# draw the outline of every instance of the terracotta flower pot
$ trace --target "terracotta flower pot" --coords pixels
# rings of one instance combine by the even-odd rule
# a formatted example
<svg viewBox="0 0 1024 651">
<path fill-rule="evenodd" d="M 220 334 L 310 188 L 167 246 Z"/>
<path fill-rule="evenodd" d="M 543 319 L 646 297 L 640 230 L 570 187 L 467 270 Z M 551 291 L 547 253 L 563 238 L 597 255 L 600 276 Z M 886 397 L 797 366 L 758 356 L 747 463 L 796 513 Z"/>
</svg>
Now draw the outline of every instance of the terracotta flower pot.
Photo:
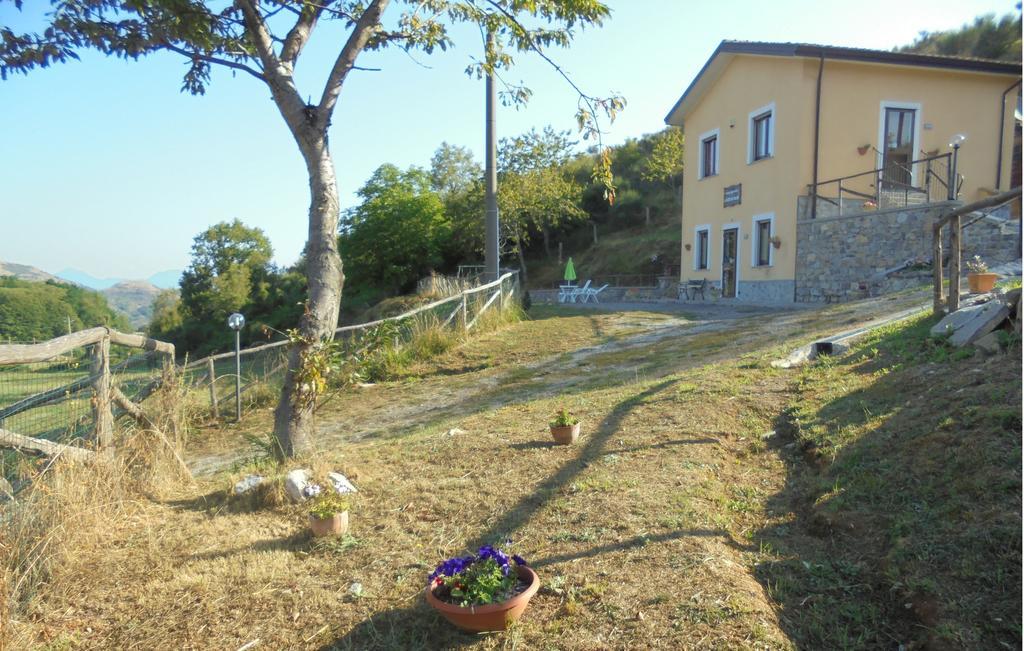
<svg viewBox="0 0 1024 651">
<path fill-rule="evenodd" d="M 529 601 L 539 589 L 539 576 L 528 566 L 517 566 L 520 581 L 528 583 L 528 587 L 522 592 L 506 601 L 489 605 L 463 607 L 447 603 L 437 598 L 433 593 L 433 584 L 428 585 L 426 591 L 426 601 L 450 622 L 461 629 L 472 632 L 485 632 L 502 631 L 519 618 L 525 610 Z"/>
<path fill-rule="evenodd" d="M 998 275 L 994 273 L 968 273 L 968 284 L 971 293 L 985 293 L 989 292 L 993 289 L 998 278 Z"/>
<path fill-rule="evenodd" d="M 563 445 L 568 445 L 573 443 L 578 439 L 580 432 L 581 425 L 578 421 L 576 424 L 569 426 L 550 426 L 551 433 L 556 443 Z"/>
<path fill-rule="evenodd" d="M 310 515 L 309 518 L 311 531 L 315 537 L 322 537 L 336 535 L 341 535 L 347 532 L 349 525 L 349 515 L 347 510 L 341 513 L 337 513 L 330 517 L 321 519 Z"/>
</svg>

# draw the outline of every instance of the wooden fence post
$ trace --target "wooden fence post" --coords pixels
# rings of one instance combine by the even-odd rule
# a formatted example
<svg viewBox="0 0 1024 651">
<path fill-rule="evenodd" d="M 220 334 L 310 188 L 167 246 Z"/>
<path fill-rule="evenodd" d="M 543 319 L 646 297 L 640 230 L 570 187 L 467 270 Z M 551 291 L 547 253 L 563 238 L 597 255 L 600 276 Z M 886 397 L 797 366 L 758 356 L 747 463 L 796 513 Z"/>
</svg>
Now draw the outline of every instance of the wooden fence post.
<svg viewBox="0 0 1024 651">
<path fill-rule="evenodd" d="M 215 383 L 216 378 L 215 371 L 215 365 L 211 356 L 207 361 L 210 397 L 212 412 L 215 419 L 219 419 L 219 411 L 216 392 Z"/>
<path fill-rule="evenodd" d="M 960 278 L 961 240 L 962 229 L 961 228 L 961 216 L 955 216 L 951 221 L 949 284 L 949 296 L 947 304 L 949 313 L 959 310 Z"/>
<path fill-rule="evenodd" d="M 100 449 L 106 449 L 111 446 L 113 435 L 113 418 L 110 399 L 111 395 L 110 389 L 111 383 L 109 362 L 110 346 L 110 338 L 108 334 L 94 345 L 92 371 L 94 376 L 93 385 L 94 394 L 92 402 L 92 407 L 96 441 Z"/>
<path fill-rule="evenodd" d="M 467 298 L 467 294 L 463 291 L 462 298 L 462 318 L 464 330 L 468 332 L 469 328 L 468 311 Z"/>
</svg>

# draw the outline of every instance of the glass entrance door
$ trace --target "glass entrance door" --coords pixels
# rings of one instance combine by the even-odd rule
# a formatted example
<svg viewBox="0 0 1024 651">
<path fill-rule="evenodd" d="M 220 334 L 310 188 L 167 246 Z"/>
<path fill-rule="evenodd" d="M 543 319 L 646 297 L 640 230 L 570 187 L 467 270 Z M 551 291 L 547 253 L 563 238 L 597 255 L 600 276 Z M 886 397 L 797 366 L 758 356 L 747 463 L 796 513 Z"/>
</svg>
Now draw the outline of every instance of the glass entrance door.
<svg viewBox="0 0 1024 651">
<path fill-rule="evenodd" d="M 732 298 L 736 296 L 736 289 L 737 279 L 736 275 L 737 267 L 737 251 L 738 229 L 733 228 L 723 230 L 723 244 L 722 275 L 721 285 L 723 298 Z"/>
<path fill-rule="evenodd" d="M 884 120 L 883 165 L 883 184 L 892 187 L 904 187 L 912 184 L 912 176 L 911 163 L 914 159 L 914 139 L 916 115 L 916 109 L 900 108 L 886 108 Z"/>
</svg>

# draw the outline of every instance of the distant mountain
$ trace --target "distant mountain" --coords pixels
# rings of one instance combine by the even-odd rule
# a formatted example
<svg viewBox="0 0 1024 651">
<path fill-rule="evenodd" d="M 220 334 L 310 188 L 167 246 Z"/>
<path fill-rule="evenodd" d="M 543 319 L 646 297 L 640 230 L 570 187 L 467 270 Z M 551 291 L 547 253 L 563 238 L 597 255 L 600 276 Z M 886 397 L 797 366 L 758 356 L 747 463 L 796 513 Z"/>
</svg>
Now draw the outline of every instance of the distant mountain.
<svg viewBox="0 0 1024 651">
<path fill-rule="evenodd" d="M 60 278 L 95 290 L 104 290 L 124 280 L 121 278 L 97 278 L 85 272 L 71 268 L 67 268 L 55 274 Z"/>
<path fill-rule="evenodd" d="M 0 276 L 12 276 L 24 280 L 44 282 L 48 280 L 54 280 L 59 281 L 60 279 L 42 270 L 32 266 L 0 261 Z"/>
<path fill-rule="evenodd" d="M 147 279 L 149 283 L 161 289 L 177 288 L 182 274 L 182 270 L 168 270 L 153 274 Z"/>
<path fill-rule="evenodd" d="M 100 292 L 105 295 L 110 306 L 127 317 L 134 328 L 140 329 L 148 324 L 152 316 L 152 302 L 161 289 L 148 281 L 122 281 Z"/>
<path fill-rule="evenodd" d="M 105 290 L 123 282 L 146 282 L 160 289 L 176 288 L 182 272 L 178 270 L 161 271 L 152 275 L 144 281 L 138 281 L 122 278 L 98 278 L 77 269 L 67 268 L 55 274 L 60 278 L 96 290 Z"/>
</svg>

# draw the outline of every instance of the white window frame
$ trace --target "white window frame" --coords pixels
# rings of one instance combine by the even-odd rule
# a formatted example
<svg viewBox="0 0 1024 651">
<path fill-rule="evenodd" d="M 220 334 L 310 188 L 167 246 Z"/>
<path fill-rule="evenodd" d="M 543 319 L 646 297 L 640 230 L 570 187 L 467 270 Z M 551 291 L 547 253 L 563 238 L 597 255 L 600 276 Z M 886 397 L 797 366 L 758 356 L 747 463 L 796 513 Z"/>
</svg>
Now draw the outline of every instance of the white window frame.
<svg viewBox="0 0 1024 651">
<path fill-rule="evenodd" d="M 774 264 L 774 246 L 769 243 L 768 252 L 768 265 L 758 265 L 758 255 L 760 247 L 758 224 L 765 221 L 769 222 L 769 238 L 776 236 L 775 225 L 775 216 L 773 212 L 754 215 L 752 218 L 752 227 L 751 268 L 771 268 Z"/>
<path fill-rule="evenodd" d="M 742 240 L 742 228 L 740 222 L 734 222 L 721 225 L 720 230 L 720 235 L 723 239 L 723 255 L 724 253 L 724 231 L 732 229 L 736 229 L 736 245 L 735 280 L 736 284 L 735 299 L 739 299 L 740 295 L 740 267 Z M 724 260 L 720 263 L 719 284 L 720 289 L 724 289 Z"/>
<path fill-rule="evenodd" d="M 915 110 L 915 119 L 913 139 L 913 149 L 911 160 L 916 159 L 920 152 L 921 132 L 923 117 L 922 103 L 918 102 L 884 100 L 880 101 L 878 132 L 878 151 L 885 152 L 885 120 L 886 108 Z M 917 186 L 917 170 L 918 164 L 911 165 L 911 185 Z M 882 168 L 884 153 L 879 153 L 876 168 Z"/>
<path fill-rule="evenodd" d="M 694 246 L 693 271 L 710 271 L 712 260 L 711 254 L 712 250 L 711 233 L 711 228 L 710 224 L 697 225 L 694 229 Z M 703 268 L 699 267 L 699 233 L 704 231 L 707 235 L 707 267 Z"/>
<path fill-rule="evenodd" d="M 765 160 L 769 160 L 775 157 L 775 134 L 777 127 L 777 113 L 774 101 L 764 106 L 758 108 L 748 114 L 748 124 L 747 165 Z M 767 157 L 755 160 L 754 153 L 755 140 L 754 119 L 762 116 L 767 113 L 770 114 L 771 118 L 769 131 L 768 144 L 768 148 L 769 152 Z"/>
<path fill-rule="evenodd" d="M 715 128 L 700 135 L 698 141 L 699 145 L 698 150 L 698 180 L 705 178 L 704 171 L 704 142 L 713 137 L 716 139 L 714 166 L 714 174 L 708 176 L 718 176 L 720 172 L 720 159 L 721 145 L 720 128 Z"/>
</svg>

